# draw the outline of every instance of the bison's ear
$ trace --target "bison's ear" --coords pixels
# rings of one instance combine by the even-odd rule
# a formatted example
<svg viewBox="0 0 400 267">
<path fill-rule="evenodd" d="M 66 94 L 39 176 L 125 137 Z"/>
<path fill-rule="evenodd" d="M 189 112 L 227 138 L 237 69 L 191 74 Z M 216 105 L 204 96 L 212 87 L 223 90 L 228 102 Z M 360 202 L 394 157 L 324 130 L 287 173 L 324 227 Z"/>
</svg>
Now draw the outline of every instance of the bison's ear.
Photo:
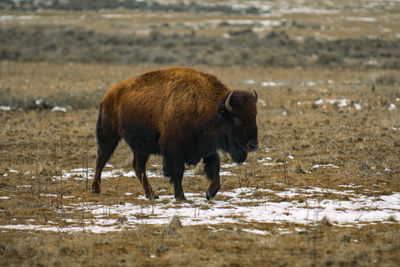
<svg viewBox="0 0 400 267">
<path fill-rule="evenodd" d="M 253 91 L 254 93 L 255 101 L 257 104 L 258 98 L 258 96 L 255 90 Z"/>
<path fill-rule="evenodd" d="M 218 122 L 220 122 L 224 119 L 222 118 L 225 118 L 227 111 L 225 110 L 224 103 L 223 103 L 218 107 L 217 114 L 216 113 Z"/>
<path fill-rule="evenodd" d="M 220 105 L 218 109 L 217 114 L 219 117 L 224 116 L 227 112 L 228 114 L 228 112 L 225 107 L 224 104 L 224 103 Z"/>
</svg>

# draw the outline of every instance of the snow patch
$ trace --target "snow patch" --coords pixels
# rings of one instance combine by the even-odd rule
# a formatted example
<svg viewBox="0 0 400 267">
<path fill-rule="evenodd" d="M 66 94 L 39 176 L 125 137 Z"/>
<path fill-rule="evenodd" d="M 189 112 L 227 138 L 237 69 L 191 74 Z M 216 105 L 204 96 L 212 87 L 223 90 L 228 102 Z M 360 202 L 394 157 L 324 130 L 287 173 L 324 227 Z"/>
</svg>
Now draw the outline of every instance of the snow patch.
<svg viewBox="0 0 400 267">
<path fill-rule="evenodd" d="M 279 82 L 269 81 L 263 81 L 262 83 L 261 81 L 261 85 L 265 87 L 269 86 L 273 87 L 274 86 L 280 86 L 284 83 Z"/>
<path fill-rule="evenodd" d="M 61 112 L 66 112 L 67 110 L 67 108 L 58 106 L 54 106 L 51 110 L 53 112 L 58 112 L 56 111 Z"/>
<path fill-rule="evenodd" d="M 26 224 L 10 225 L 2 225 L 0 228 L 6 229 L 53 231 L 67 232 L 86 231 L 97 233 L 120 231 L 127 227 L 135 227 L 139 224 L 149 224 L 164 225 L 168 224 L 173 216 L 178 215 L 183 226 L 196 225 L 215 225 L 229 223 L 241 225 L 245 231 L 261 234 L 267 234 L 269 232 L 251 228 L 254 223 L 274 223 L 278 224 L 293 223 L 306 225 L 319 223 L 323 218 L 327 218 L 335 226 L 356 226 L 380 222 L 390 223 L 388 219 L 400 220 L 400 193 L 396 193 L 377 197 L 354 192 L 357 186 L 348 185 L 343 191 L 313 187 L 309 188 L 287 188 L 283 191 L 249 187 L 237 188 L 231 191 L 220 192 L 214 200 L 207 201 L 203 193 L 187 193 L 186 195 L 190 202 L 175 202 L 173 195 L 161 195 L 159 200 L 146 204 L 134 204 L 128 202 L 124 204 L 104 205 L 91 202 L 78 203 L 62 207 L 66 210 L 84 211 L 90 213 L 89 219 L 78 219 L 66 218 L 71 225 L 67 227 L 63 227 L 55 225 L 34 225 L 28 220 Z M 347 196 L 346 198 L 328 199 L 323 199 L 324 194 Z M 281 202 L 276 200 L 277 196 L 282 198 Z M 125 219 L 119 221 L 114 216 Z M 126 192 L 126 195 L 132 196 L 132 193 Z M 298 197 L 303 197 L 301 201 L 297 201 Z M 143 195 L 138 199 L 146 199 Z M 282 232 L 288 230 L 282 228 Z"/>
<path fill-rule="evenodd" d="M 312 166 L 313 169 L 322 168 L 330 168 L 328 167 L 333 168 L 338 168 L 340 167 L 333 164 L 314 164 L 316 165 Z"/>
<path fill-rule="evenodd" d="M 11 111 L 12 110 L 11 106 L 0 106 L 0 111 Z"/>
<path fill-rule="evenodd" d="M 376 18 L 370 17 L 347 17 L 347 20 L 350 21 L 366 22 L 376 22 L 377 20 Z"/>
<path fill-rule="evenodd" d="M 93 168 L 74 168 L 69 171 L 65 170 L 62 171 L 61 175 L 56 175 L 51 178 L 55 181 L 58 180 L 66 180 L 71 179 L 80 180 L 93 179 L 95 174 Z M 123 177 L 136 177 L 135 171 L 125 171 L 122 169 L 114 169 L 109 171 L 103 169 L 101 177 L 103 179 Z M 152 177 L 164 177 L 163 175 L 155 171 L 151 170 L 147 170 L 146 173 L 147 177 L 151 178 Z M 194 169 L 184 171 L 184 177 L 193 177 L 197 176 Z M 231 171 L 225 170 L 221 170 L 220 173 L 221 176 L 234 175 Z M 239 165 L 232 163 L 234 164 L 224 164 L 220 167 L 225 168 L 234 168 Z M 105 166 L 110 168 L 114 167 L 110 164 Z M 8 174 L 3 175 L 7 176 Z"/>
<path fill-rule="evenodd" d="M 100 16 L 107 19 L 125 19 L 133 17 L 131 15 L 123 14 L 104 14 Z"/>
<path fill-rule="evenodd" d="M 354 106 L 356 110 L 361 110 L 361 105 L 357 103 L 354 103 Z"/>
<path fill-rule="evenodd" d="M 40 18 L 40 16 L 32 15 L 3 15 L 1 16 L 0 17 L 0 21 L 8 21 L 17 20 L 24 21 L 31 20 L 35 20 Z"/>
<path fill-rule="evenodd" d="M 243 81 L 246 85 L 247 84 L 251 85 L 255 84 L 255 81 L 252 79 L 247 79 Z"/>
</svg>

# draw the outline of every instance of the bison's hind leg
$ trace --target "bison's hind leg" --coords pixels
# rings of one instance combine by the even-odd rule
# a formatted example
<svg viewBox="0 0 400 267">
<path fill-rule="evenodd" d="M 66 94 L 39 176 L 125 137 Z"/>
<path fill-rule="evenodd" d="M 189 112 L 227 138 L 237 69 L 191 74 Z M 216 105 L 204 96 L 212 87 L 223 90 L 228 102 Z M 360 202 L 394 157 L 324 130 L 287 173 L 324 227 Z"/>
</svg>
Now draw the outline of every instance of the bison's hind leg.
<svg viewBox="0 0 400 267">
<path fill-rule="evenodd" d="M 204 167 L 204 171 L 207 177 L 211 182 L 209 188 L 206 193 L 206 198 L 209 200 L 214 197 L 219 190 L 220 188 L 220 178 L 219 174 L 220 168 L 220 159 L 218 153 L 215 153 L 210 156 L 203 159 Z"/>
<path fill-rule="evenodd" d="M 132 165 L 137 177 L 141 183 L 143 187 L 146 197 L 151 200 L 156 199 L 158 199 L 158 196 L 154 193 L 146 175 L 146 164 L 148 160 L 149 156 L 148 154 L 134 152 L 134 159 Z"/>
<path fill-rule="evenodd" d="M 100 184 L 101 174 L 104 167 L 106 163 L 110 157 L 112 155 L 120 140 L 121 139 L 117 132 L 113 130 L 111 121 L 107 117 L 103 115 L 100 108 L 96 129 L 96 133 L 98 148 L 98 152 L 97 156 L 95 174 L 94 179 L 92 185 L 92 193 L 100 193 Z"/>
</svg>

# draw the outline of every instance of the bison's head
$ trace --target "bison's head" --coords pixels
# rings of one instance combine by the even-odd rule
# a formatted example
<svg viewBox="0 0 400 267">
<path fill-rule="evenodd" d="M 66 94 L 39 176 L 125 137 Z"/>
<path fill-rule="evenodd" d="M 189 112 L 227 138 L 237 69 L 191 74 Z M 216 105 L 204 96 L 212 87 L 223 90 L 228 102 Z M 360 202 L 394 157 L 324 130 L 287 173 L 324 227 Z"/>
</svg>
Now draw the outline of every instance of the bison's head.
<svg viewBox="0 0 400 267">
<path fill-rule="evenodd" d="M 230 154 L 233 160 L 238 163 L 241 163 L 246 160 L 248 153 L 258 149 L 258 141 L 257 134 L 258 130 L 256 122 L 257 111 L 256 107 L 257 99 L 257 94 L 255 93 L 244 91 L 235 91 L 230 91 L 230 94 L 224 98 L 219 109 L 219 112 L 221 120 L 221 128 L 220 145 L 222 149 Z"/>
</svg>

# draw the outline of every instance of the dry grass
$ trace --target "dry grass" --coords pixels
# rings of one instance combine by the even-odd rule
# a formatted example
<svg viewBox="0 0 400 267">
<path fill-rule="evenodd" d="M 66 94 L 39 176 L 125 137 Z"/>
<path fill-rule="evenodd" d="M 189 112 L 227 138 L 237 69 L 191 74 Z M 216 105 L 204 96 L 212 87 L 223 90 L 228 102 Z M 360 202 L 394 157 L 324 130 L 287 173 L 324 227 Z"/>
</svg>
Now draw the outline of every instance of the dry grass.
<svg viewBox="0 0 400 267">
<path fill-rule="evenodd" d="M 389 103 L 396 103 L 397 91 L 394 85 L 376 82 L 375 76 L 385 77 L 394 75 L 391 71 L 367 72 L 332 70 L 255 69 L 238 67 L 214 68 L 198 67 L 215 74 L 232 87 L 243 89 L 250 87 L 257 90 L 260 99 L 258 120 L 261 150 L 249 155 L 248 164 L 232 170 L 233 176 L 222 176 L 222 192 L 245 186 L 268 188 L 278 192 L 289 186 L 305 187 L 312 186 L 342 190 L 338 185 L 351 184 L 362 186 L 356 190 L 369 190 L 376 197 L 400 190 L 398 157 L 400 116 L 398 109 L 389 112 Z M 137 225 L 137 229 L 129 228 L 120 232 L 97 234 L 86 232 L 72 234 L 6 230 L 1 232 L 2 263 L 6 265 L 132 265 L 188 265 L 210 264 L 215 265 L 237 264 L 242 265 L 266 264 L 275 265 L 368 265 L 394 265 L 399 251 L 397 221 L 392 224 L 367 225 L 361 228 L 339 228 L 331 226 L 307 226 L 305 230 L 292 232 L 296 225 L 253 224 L 255 229 L 271 231 L 272 235 L 262 236 L 243 232 L 240 225 L 216 225 L 215 230 L 202 226 L 181 228 L 171 233 L 162 226 Z M 136 179 L 120 178 L 102 180 L 103 193 L 98 197 L 90 194 L 90 181 L 81 180 L 53 181 L 52 177 L 72 168 L 94 166 L 96 151 L 94 131 L 97 110 L 91 106 L 86 109 L 71 109 L 65 113 L 41 110 L 1 112 L 0 174 L 9 173 L 1 177 L 0 190 L 2 196 L 12 196 L 7 200 L 1 200 L 1 224 L 24 224 L 33 219 L 29 224 L 53 224 L 61 228 L 70 225 L 69 219 L 83 220 L 93 216 L 85 212 L 71 211 L 65 207 L 74 203 L 96 202 L 105 205 L 132 202 L 148 205 L 149 201 L 136 199 L 143 192 Z M 68 88 L 75 88 L 77 93 L 85 87 L 89 96 L 99 88 L 105 88 L 114 82 L 155 67 L 91 65 L 70 64 L 66 66 L 44 63 L 38 64 L 1 62 L 8 67 L 3 72 L 1 84 L 12 87 L 18 80 L 10 74 L 23 70 L 23 80 L 30 80 L 30 85 L 18 86 L 17 98 L 30 92 L 34 98 L 50 94 L 61 95 Z M 131 155 L 127 146 L 122 142 L 110 162 L 118 169 L 130 170 Z M 207 180 L 200 176 L 195 178 L 185 177 L 184 187 L 187 192 L 203 192 L 207 187 Z M 271 201 L 293 201 L 304 202 L 311 198 L 341 200 L 340 195 L 311 196 L 287 199 L 271 195 Z M 172 194 L 172 188 L 166 178 L 151 178 L 155 191 Z M 348 99 L 348 106 L 343 107 L 328 102 L 314 104 L 319 99 Z M 287 85 L 266 88 L 259 84 L 263 81 L 286 81 Z M 148 168 L 160 173 L 160 168 L 151 164 L 161 164 L 160 157 L 152 157 Z M 282 165 L 264 166 L 258 161 L 268 157 Z M 316 164 L 334 164 L 340 168 L 311 168 Z M 71 77 L 63 84 L 54 88 L 61 76 Z M 252 78 L 257 83 L 249 86 L 242 81 Z M 108 73 L 99 80 L 94 74 L 101 71 Z M 303 81 L 321 82 L 321 85 L 306 85 Z M 229 157 L 223 156 L 223 163 L 230 163 Z M 281 234 L 279 228 L 289 230 L 288 234 Z M 353 103 L 360 103 L 361 109 L 357 111 Z M 124 195 L 127 187 L 133 196 Z M 137 213 L 138 220 L 147 215 Z M 56 98 L 60 105 L 64 102 L 62 98 Z M 62 198 L 74 194 L 74 199 Z M 47 198 L 42 194 L 55 194 Z M 267 197 L 255 195 L 255 199 Z M 15 168 L 19 173 L 9 172 Z"/>
<path fill-rule="evenodd" d="M 285 182 L 293 185 L 310 184 L 317 186 L 345 184 L 353 182 L 372 183 L 369 179 L 360 179 L 378 173 L 379 179 L 388 179 L 386 184 L 393 190 L 398 189 L 397 180 L 389 178 L 398 173 L 398 129 L 400 125 L 400 117 L 397 109 L 389 111 L 390 104 L 397 104 L 398 95 L 395 85 L 385 85 L 377 83 L 372 91 L 376 75 L 385 76 L 392 76 L 392 71 L 367 72 L 331 70 L 316 70 L 256 69 L 236 67 L 228 68 L 208 68 L 199 66 L 204 70 L 215 74 L 232 87 L 240 89 L 256 89 L 260 97 L 258 122 L 260 130 L 260 142 L 262 146 L 259 152 L 250 155 L 250 163 L 254 162 L 252 183 L 260 177 L 265 178 L 264 171 L 255 161 L 270 156 L 274 161 L 286 163 L 272 167 L 268 172 L 273 182 Z M 3 122 L 3 151 L 14 151 L 11 155 L 5 154 L 1 162 L 3 172 L 21 164 L 30 164 L 45 160 L 57 160 L 60 168 L 80 165 L 82 160 L 91 164 L 95 156 L 95 145 L 94 128 L 97 110 L 95 109 L 106 87 L 116 82 L 155 67 L 115 67 L 104 65 L 89 65 L 71 64 L 67 66 L 53 65 L 46 63 L 39 64 L 3 62 L 4 72 L 2 86 L 11 92 L 16 102 L 30 93 L 33 99 L 53 99 L 53 105 L 69 106 L 64 97 L 66 91 L 78 95 L 84 94 L 88 97 L 87 106 L 79 105 L 80 111 L 71 108 L 69 112 L 31 111 L 25 112 L 21 111 L 1 112 L 1 118 Z M 319 169 L 312 173 L 318 173 L 315 179 L 309 175 L 298 175 L 298 167 L 308 170 L 316 164 L 329 164 L 339 165 L 340 169 L 325 170 Z M 117 166 L 128 167 L 130 163 L 123 159 L 129 154 L 127 146 L 123 146 L 111 161 Z M 268 87 L 260 86 L 261 81 L 285 81 L 287 85 Z M 347 99 L 346 106 L 340 108 L 340 103 L 331 104 L 325 101 Z M 24 78 L 17 82 L 17 77 L 11 74 L 24 69 Z M 58 83 L 60 76 L 74 77 L 67 81 Z M 97 72 L 109 73 L 100 80 L 96 77 Z M 255 85 L 247 85 L 243 81 L 250 78 L 255 81 Z M 316 99 L 325 99 L 324 104 L 315 104 Z M 301 84 L 312 80 L 316 85 Z M 360 105 L 360 110 L 356 109 L 354 103 Z M 392 171 L 385 174 L 385 168 Z M 295 159 L 287 159 L 290 154 Z M 21 170 L 30 170 L 29 166 Z M 285 170 L 284 179 L 280 179 Z M 49 166 L 47 162 L 43 166 Z"/>
<path fill-rule="evenodd" d="M 168 225 L 150 225 L 143 223 L 150 215 L 139 210 L 133 214 L 137 220 L 135 227 L 125 224 L 127 217 L 120 214 L 108 214 L 120 228 L 119 232 L 93 233 L 84 228 L 94 224 L 94 215 L 83 209 L 95 204 L 104 205 L 105 210 L 114 205 L 132 203 L 145 208 L 156 204 L 140 198 L 144 194 L 136 178 L 121 177 L 102 180 L 102 194 L 93 196 L 90 191 L 91 179 L 56 179 L 65 170 L 94 168 L 96 156 L 95 124 L 97 117 L 97 105 L 107 89 L 115 83 L 149 70 L 167 66 L 158 64 L 93 64 L 37 62 L 15 62 L 2 60 L 0 64 L 0 105 L 12 106 L 12 111 L 0 111 L 0 225 L 43 225 L 56 228 L 54 232 L 0 229 L 0 266 L 126 266 L 179 265 L 242 266 L 397 266 L 400 255 L 399 223 L 394 215 L 373 223 L 341 228 L 326 218 L 306 224 L 282 222 L 243 222 L 193 226 L 180 225 L 176 218 Z M 231 66 L 189 65 L 216 75 L 231 88 L 256 90 L 259 96 L 258 117 L 260 150 L 249 155 L 246 165 L 229 168 L 233 175 L 222 176 L 222 193 L 241 187 L 269 189 L 251 194 L 251 201 L 265 200 L 275 204 L 284 201 L 300 203 L 316 214 L 320 202 L 348 200 L 352 195 L 331 193 L 282 196 L 278 194 L 288 188 L 318 187 L 346 191 L 345 185 L 352 186 L 353 193 L 378 198 L 400 191 L 400 100 L 398 70 L 392 69 L 356 67 L 353 62 L 339 61 L 332 65 L 324 65 L 323 61 L 336 60 L 328 54 L 310 67 L 279 68 L 235 64 Z M 0 15 L 38 15 L 34 20 L 1 20 L 1 29 L 38 27 L 51 30 L 50 24 L 96 34 L 129 36 L 133 32 L 145 37 L 152 31 L 160 31 L 166 36 L 192 34 L 193 24 L 200 25 L 195 35 L 211 37 L 244 30 L 247 26 L 210 26 L 212 21 L 261 19 L 253 14 L 198 14 L 117 10 L 74 12 L 41 10 L 33 12 L 2 10 Z M 256 33 L 261 38 L 273 31 L 284 30 L 292 40 L 300 42 L 310 36 L 327 43 L 332 39 L 363 38 L 374 34 L 389 42 L 397 39 L 399 11 L 364 7 L 361 16 L 356 2 L 339 1 L 337 8 L 347 9 L 337 14 L 285 14 L 266 18 L 288 22 L 275 29 L 267 29 Z M 114 169 L 131 170 L 132 154 L 122 141 L 110 161 Z M 197 176 L 184 178 L 184 191 L 204 194 L 208 184 L 198 168 L 188 167 Z M 166 178 L 149 178 L 155 191 L 163 195 L 173 195 L 173 189 Z M 212 208 L 211 204 L 200 204 L 188 199 L 194 210 L 193 221 Z M 161 174 L 161 158 L 152 156 L 147 169 Z M 186 204 L 163 198 L 162 203 L 182 207 Z M 67 107 L 67 112 L 50 111 L 55 106 Z M 78 232 L 62 232 L 69 226 L 78 227 Z M 222 164 L 232 163 L 228 155 L 222 155 Z M 215 201 L 229 201 L 228 197 L 218 194 Z M 314 168 L 318 165 L 331 164 L 338 167 Z M 105 18 L 106 14 L 119 14 L 123 17 Z M 375 206 L 361 206 L 360 212 Z M 316 1 L 305 1 L 315 8 Z M 319 6 L 324 9 L 329 3 L 325 1 Z M 265 234 L 250 233 L 251 229 Z M 361 57 L 361 62 L 370 59 Z"/>
<path fill-rule="evenodd" d="M 237 23 L 228 27 L 215 27 L 218 23 L 236 20 L 242 21 L 249 20 L 268 20 L 282 22 L 281 26 L 276 26 L 272 28 L 286 30 L 289 35 L 295 39 L 314 37 L 320 40 L 374 37 L 379 37 L 383 39 L 395 39 L 399 29 L 399 5 L 385 6 L 385 3 L 381 3 L 381 8 L 366 5 L 361 1 L 353 1 L 349 4 L 344 1 L 339 4 L 335 0 L 335 5 L 327 7 L 323 1 L 309 0 L 311 1 L 303 1 L 306 8 L 334 11 L 326 14 L 322 14 L 310 12 L 288 13 L 273 12 L 268 16 L 261 16 L 257 14 L 242 14 L 192 12 L 171 12 L 148 10 L 107 9 L 93 11 L 81 11 L 49 10 L 43 9 L 33 12 L 17 10 L 3 10 L 0 14 L 17 16 L 36 15 L 31 20 L 5 19 L 2 25 L 13 26 L 25 26 L 31 24 L 39 25 L 68 26 L 78 26 L 89 31 L 107 33 L 115 33 L 129 35 L 133 33 L 140 34 L 146 34 L 155 29 L 170 34 L 178 31 L 182 33 L 190 34 L 195 26 L 196 33 L 201 34 L 219 36 L 231 30 L 242 30 L 250 27 L 244 23 Z M 282 9 L 281 3 L 272 2 L 270 7 Z M 257 32 L 262 35 L 268 33 L 271 29 L 267 28 Z M 295 7 L 300 3 L 291 3 L 290 6 Z M 337 9 L 341 12 L 333 12 Z"/>
<path fill-rule="evenodd" d="M 0 11 L 0 59 L 5 60 L 44 62 L 48 61 L 60 63 L 75 62 L 85 63 L 142 64 L 148 63 L 161 64 L 230 66 L 237 65 L 280 67 L 340 66 L 354 68 L 385 68 L 400 69 L 398 52 L 399 44 L 398 36 L 399 26 L 396 22 L 399 18 L 398 6 L 394 6 L 392 12 L 385 12 L 380 9 L 369 10 L 361 14 L 359 9 L 353 8 L 327 14 L 303 13 L 287 13 L 273 12 L 266 17 L 255 14 L 183 13 L 122 10 L 110 10 L 79 12 L 48 10 L 38 10 L 34 12 L 10 11 Z"/>
<path fill-rule="evenodd" d="M 0 246 L 1 256 L 1 264 L 11 266 L 15 265 L 66 266 L 162 266 L 176 265 L 180 266 L 195 265 L 222 266 L 232 265 L 239 266 L 313 266 L 319 266 L 323 265 L 332 266 L 394 266 L 398 263 L 399 239 L 399 225 L 386 225 L 370 226 L 359 229 L 337 229 L 328 225 L 321 225 L 303 232 L 290 234 L 273 233 L 267 236 L 262 236 L 246 233 L 239 229 L 227 228 L 216 232 L 205 227 L 185 227 L 170 231 L 171 226 L 161 227 L 138 225 L 138 229 L 133 230 L 127 229 L 121 232 L 102 234 L 79 233 L 73 234 L 39 232 L 35 233 L 10 232 L 2 233 L 2 240 Z"/>
</svg>

